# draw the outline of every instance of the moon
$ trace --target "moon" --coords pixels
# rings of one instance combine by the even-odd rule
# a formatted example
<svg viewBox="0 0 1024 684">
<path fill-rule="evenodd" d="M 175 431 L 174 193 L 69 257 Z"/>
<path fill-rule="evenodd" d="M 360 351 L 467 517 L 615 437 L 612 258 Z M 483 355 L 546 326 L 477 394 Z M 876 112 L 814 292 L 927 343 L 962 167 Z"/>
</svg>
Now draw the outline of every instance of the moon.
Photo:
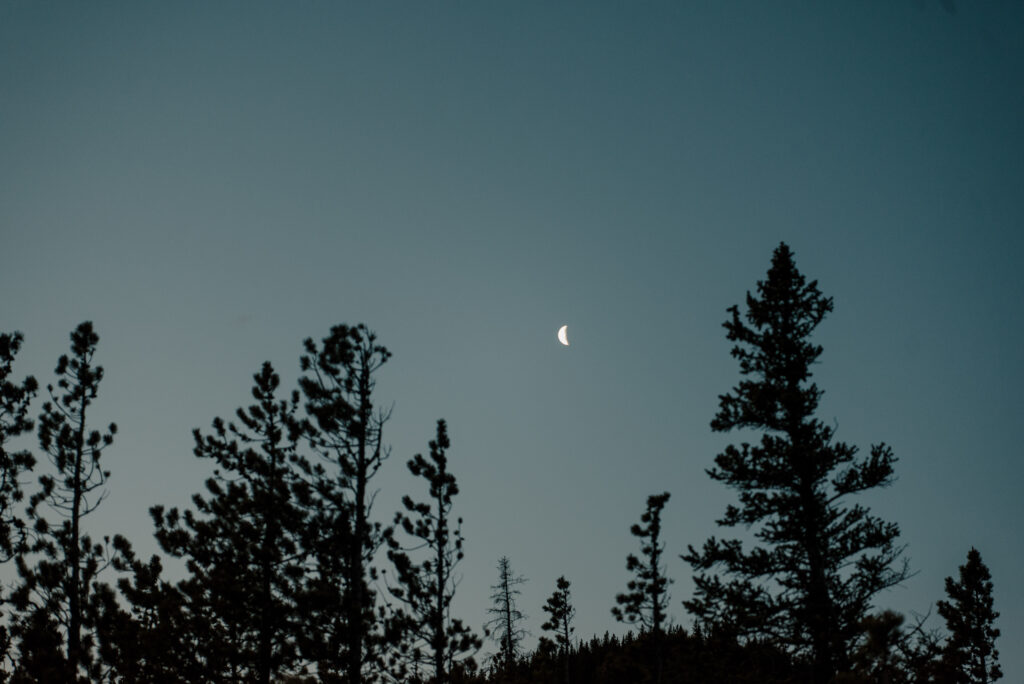
<svg viewBox="0 0 1024 684">
<path fill-rule="evenodd" d="M 565 346 L 569 346 L 569 343 L 567 335 L 567 325 L 564 325 L 558 330 L 557 337 L 560 343 Z"/>
</svg>

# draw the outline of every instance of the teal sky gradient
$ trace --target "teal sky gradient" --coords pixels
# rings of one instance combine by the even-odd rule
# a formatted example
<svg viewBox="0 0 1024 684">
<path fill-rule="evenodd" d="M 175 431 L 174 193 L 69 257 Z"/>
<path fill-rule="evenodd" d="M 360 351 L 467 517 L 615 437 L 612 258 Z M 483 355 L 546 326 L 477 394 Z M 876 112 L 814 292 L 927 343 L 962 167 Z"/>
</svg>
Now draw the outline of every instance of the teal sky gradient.
<svg viewBox="0 0 1024 684">
<path fill-rule="evenodd" d="M 636 543 L 629 533 L 649 494 L 669 490 L 665 527 L 675 622 L 690 625 L 680 602 L 692 592 L 690 573 L 677 554 L 719 532 L 714 523 L 734 496 L 703 473 L 723 446 L 744 436 L 710 433 L 718 397 L 739 379 L 720 323 L 768 269 L 772 249 L 784 240 L 795 250 L 797 266 L 835 300 L 835 311 L 820 327 L 822 420 L 837 422 L 839 438 L 862 447 L 885 440 L 899 457 L 897 484 L 864 498 L 875 512 L 900 524 L 915 575 L 877 605 L 925 614 L 975 545 L 993 573 L 1005 682 L 1024 680 L 1024 608 L 1020 426 L 1024 408 L 1024 3 L 1007 1 L 446 3 L 210 2 L 0 2 L 0 328 L 27 336 L 15 370 L 47 382 L 75 324 L 92 319 L 101 337 L 97 359 L 107 370 L 93 416 L 121 428 L 105 459 L 112 473 L 109 498 L 85 525 L 91 534 L 124 533 L 146 554 L 155 551 L 149 505 L 185 506 L 211 470 L 192 455 L 192 430 L 249 403 L 252 374 L 268 359 L 292 385 L 304 337 L 322 338 L 333 324 L 366 322 L 395 355 L 379 374 L 378 397 L 395 410 L 386 434 L 394 452 L 378 478 L 377 518 L 387 522 L 413 484 L 404 463 L 427 448 L 436 418 L 448 419 L 467 548 L 456 611 L 471 625 L 482 625 L 499 555 L 530 580 L 522 596 L 534 642 L 559 574 L 572 581 L 580 636 L 622 631 L 609 614 Z M 568 323 L 570 348 L 554 337 Z"/>
</svg>

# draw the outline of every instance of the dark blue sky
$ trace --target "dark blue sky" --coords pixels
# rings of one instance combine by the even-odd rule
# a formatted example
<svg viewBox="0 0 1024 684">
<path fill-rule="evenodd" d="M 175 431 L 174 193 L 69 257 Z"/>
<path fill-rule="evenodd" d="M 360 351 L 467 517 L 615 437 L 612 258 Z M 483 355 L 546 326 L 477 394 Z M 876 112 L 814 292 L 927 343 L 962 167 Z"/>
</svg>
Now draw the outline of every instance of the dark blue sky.
<svg viewBox="0 0 1024 684">
<path fill-rule="evenodd" d="M 388 435 L 394 453 L 379 478 L 378 518 L 387 521 L 410 485 L 403 463 L 428 444 L 437 417 L 448 419 L 468 547 L 457 612 L 479 627 L 500 554 L 528 579 L 523 606 L 535 637 L 540 634 L 541 606 L 562 573 L 574 583 L 580 635 L 620 630 L 608 611 L 627 580 L 624 557 L 636 547 L 629 533 L 649 494 L 670 490 L 665 524 L 675 621 L 690 624 L 679 603 L 693 588 L 679 552 L 711 535 L 732 494 L 703 474 L 729 437 L 709 432 L 718 397 L 739 378 L 720 323 L 767 270 L 772 249 L 784 239 L 801 267 L 836 302 L 817 339 L 826 348 L 816 378 L 826 392 L 820 415 L 852 444 L 890 443 L 899 457 L 897 484 L 865 498 L 874 511 L 901 524 L 916 577 L 878 599 L 878 606 L 926 613 L 973 544 L 993 572 L 1006 682 L 1024 679 L 1024 612 L 1020 422 L 1023 413 L 1024 3 L 913 0 L 860 2 L 517 3 L 77 3 L 0 1 L 0 329 L 27 335 L 17 369 L 47 381 L 74 325 L 91 318 L 101 336 L 98 360 L 108 371 L 93 415 L 122 429 L 109 453 L 110 497 L 86 524 L 91 534 L 125 533 L 146 553 L 154 551 L 149 505 L 185 505 L 210 471 L 191 454 L 191 430 L 248 402 L 252 375 L 267 358 L 292 382 L 303 337 L 323 337 L 335 322 L 366 322 L 395 355 L 380 373 L 379 398 L 395 407 Z M 568 323 L 572 347 L 558 346 L 555 331 Z"/>
</svg>

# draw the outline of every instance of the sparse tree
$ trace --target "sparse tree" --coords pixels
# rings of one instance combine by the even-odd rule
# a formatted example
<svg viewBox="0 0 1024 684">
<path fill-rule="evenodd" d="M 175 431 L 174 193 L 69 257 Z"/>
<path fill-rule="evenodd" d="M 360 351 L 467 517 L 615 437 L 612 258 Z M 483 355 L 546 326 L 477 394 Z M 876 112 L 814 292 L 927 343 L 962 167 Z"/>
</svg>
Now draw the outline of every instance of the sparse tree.
<svg viewBox="0 0 1024 684">
<path fill-rule="evenodd" d="M 11 597 L 20 615 L 14 627 L 21 641 L 22 660 L 17 672 L 22 677 L 44 677 L 58 671 L 65 681 L 81 681 L 98 676 L 99 663 L 95 655 L 95 633 L 97 609 L 96 578 L 108 563 L 105 544 L 95 543 L 82 529 L 82 520 L 102 503 L 109 474 L 100 464 L 101 453 L 112 443 L 117 427 L 111 422 L 106 432 L 89 429 L 88 417 L 103 376 L 103 368 L 92 363 L 99 338 L 90 322 L 82 322 L 71 334 L 71 355 L 61 355 L 56 368 L 57 386 L 47 385 L 50 401 L 45 403 L 39 419 L 38 436 L 42 451 L 46 453 L 55 473 L 39 476 L 40 490 L 31 497 L 28 511 L 35 533 L 27 555 L 16 559 L 21 580 Z M 44 505 L 58 519 L 53 523 L 42 509 Z M 57 634 L 63 653 L 53 651 Z M 45 672 L 31 669 L 47 660 Z"/>
<path fill-rule="evenodd" d="M 823 391 L 810 381 L 812 367 L 823 350 L 810 339 L 834 304 L 797 270 L 789 247 L 783 243 L 775 250 L 767 279 L 758 283 L 756 296 L 747 293 L 745 316 L 734 305 L 725 324 L 743 378 L 731 393 L 720 396 L 719 411 L 711 424 L 716 433 L 740 429 L 762 431 L 760 444 L 730 445 L 717 458 L 708 476 L 739 491 L 740 505 L 729 505 L 720 526 L 751 528 L 758 544 L 747 551 L 740 540 L 709 539 L 699 552 L 691 546 L 684 558 L 697 572 L 695 598 L 683 603 L 698 620 L 743 636 L 769 638 L 811 661 L 814 682 L 827 682 L 839 671 L 849 670 L 851 647 L 877 593 L 902 581 L 909 574 L 897 541 L 899 527 L 871 515 L 865 506 L 847 503 L 851 496 L 892 483 L 895 455 L 884 443 L 872 447 L 869 457 L 857 458 L 857 448 L 834 440 L 834 430 L 814 417 Z"/>
<path fill-rule="evenodd" d="M 945 589 L 949 600 L 937 602 L 938 612 L 944 619 L 950 634 L 943 650 L 941 667 L 958 684 L 987 684 L 1002 678 L 995 642 L 1001 631 L 994 627 L 994 621 L 1000 614 L 993 609 L 992 583 L 990 572 L 976 549 L 972 548 L 968 554 L 966 564 L 959 567 L 959 579 L 955 582 L 951 576 L 945 579 Z"/>
<path fill-rule="evenodd" d="M 391 414 L 374 405 L 375 374 L 390 357 L 390 352 L 377 342 L 376 336 L 363 324 L 334 326 L 318 347 L 312 339 L 305 340 L 300 385 L 306 400 L 305 409 L 312 418 L 307 430 L 311 445 L 324 459 L 311 470 L 316 510 L 307 540 L 317 568 L 307 616 L 318 632 L 305 635 L 304 651 L 318 662 L 322 675 L 343 672 L 348 684 L 372 681 L 383 664 L 383 652 L 387 646 L 372 584 L 379 578 L 372 560 L 391 533 L 370 517 L 375 494 L 370 482 L 390 453 L 383 440 L 383 427 Z"/>
<path fill-rule="evenodd" d="M 403 634 L 407 658 L 417 665 L 425 652 L 429 677 L 414 679 L 432 684 L 448 684 L 453 663 L 461 662 L 467 667 L 472 667 L 472 654 L 479 650 L 481 642 L 462 621 L 451 617 L 451 604 L 459 581 L 453 570 L 463 556 L 463 541 L 460 517 L 452 529 L 451 513 L 454 497 L 459 491 L 455 476 L 448 471 L 447 451 L 450 446 L 445 420 L 438 420 L 435 439 L 429 442 L 430 451 L 429 460 L 418 453 L 407 464 L 412 475 L 425 479 L 429 488 L 429 502 L 416 502 L 409 496 L 403 497 L 404 512 L 396 514 L 395 523 L 416 541 L 412 550 L 426 549 L 428 556 L 420 563 L 415 563 L 396 545 L 388 554 L 394 565 L 398 582 L 391 592 L 404 606 L 399 621 Z"/>
<path fill-rule="evenodd" d="M 492 637 L 499 645 L 497 658 L 500 669 L 507 674 L 511 672 L 521 654 L 521 642 L 527 633 L 520 625 L 526 617 L 517 607 L 518 598 L 522 593 L 518 587 L 526 582 L 525 578 L 515 575 L 511 568 L 509 559 L 503 555 L 498 562 L 499 582 L 491 587 L 492 591 L 491 597 L 492 607 L 488 609 L 488 613 L 493 616 L 487 623 L 486 627 L 490 630 Z"/>
<path fill-rule="evenodd" d="M 280 381 L 269 362 L 255 375 L 252 394 L 257 403 L 236 412 L 237 423 L 214 419 L 212 435 L 195 430 L 195 456 L 215 461 L 214 475 L 206 481 L 207 496 L 194 495 L 195 510 L 151 508 L 158 541 L 165 552 L 184 560 L 191 575 L 178 588 L 191 624 L 206 623 L 207 637 L 196 641 L 197 654 L 209 679 L 267 682 L 291 671 L 299 663 L 296 642 L 299 620 L 297 601 L 304 572 L 301 538 L 305 528 L 305 502 L 308 498 L 308 486 L 300 477 L 296 412 L 300 401 L 297 391 L 288 400 L 276 397 Z M 135 574 L 152 588 L 156 588 L 153 576 Z"/>
<path fill-rule="evenodd" d="M 627 592 L 616 596 L 617 606 L 611 609 L 616 620 L 632 624 L 639 623 L 643 630 L 649 632 L 655 648 L 655 682 L 661 682 L 662 662 L 661 644 L 669 599 L 667 588 L 671 581 L 666 575 L 660 559 L 665 547 L 660 540 L 662 511 L 671 495 L 666 492 L 648 497 L 646 510 L 640 518 L 643 525 L 635 524 L 631 527 L 631 533 L 640 539 L 642 559 L 632 554 L 627 556 L 627 570 L 636 575 L 627 584 Z"/>
<path fill-rule="evenodd" d="M 542 629 L 554 633 L 555 637 L 554 641 L 562 658 L 563 668 L 564 684 L 569 684 L 570 678 L 569 656 L 572 647 L 573 621 L 576 611 L 572 603 L 570 589 L 570 583 L 563 575 L 556 580 L 556 589 L 542 608 L 549 615 L 548 620 L 542 625 Z"/>
</svg>

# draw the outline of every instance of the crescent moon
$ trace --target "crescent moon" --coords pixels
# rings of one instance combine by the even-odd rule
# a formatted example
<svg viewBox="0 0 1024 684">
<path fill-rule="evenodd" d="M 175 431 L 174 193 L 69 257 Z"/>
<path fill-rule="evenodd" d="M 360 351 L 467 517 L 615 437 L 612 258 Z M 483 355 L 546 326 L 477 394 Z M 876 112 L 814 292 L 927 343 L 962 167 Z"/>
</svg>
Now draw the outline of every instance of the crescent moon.
<svg viewBox="0 0 1024 684">
<path fill-rule="evenodd" d="M 563 325 L 558 331 L 557 336 L 560 343 L 565 346 L 569 346 L 569 343 L 567 335 L 567 325 Z"/>
</svg>

